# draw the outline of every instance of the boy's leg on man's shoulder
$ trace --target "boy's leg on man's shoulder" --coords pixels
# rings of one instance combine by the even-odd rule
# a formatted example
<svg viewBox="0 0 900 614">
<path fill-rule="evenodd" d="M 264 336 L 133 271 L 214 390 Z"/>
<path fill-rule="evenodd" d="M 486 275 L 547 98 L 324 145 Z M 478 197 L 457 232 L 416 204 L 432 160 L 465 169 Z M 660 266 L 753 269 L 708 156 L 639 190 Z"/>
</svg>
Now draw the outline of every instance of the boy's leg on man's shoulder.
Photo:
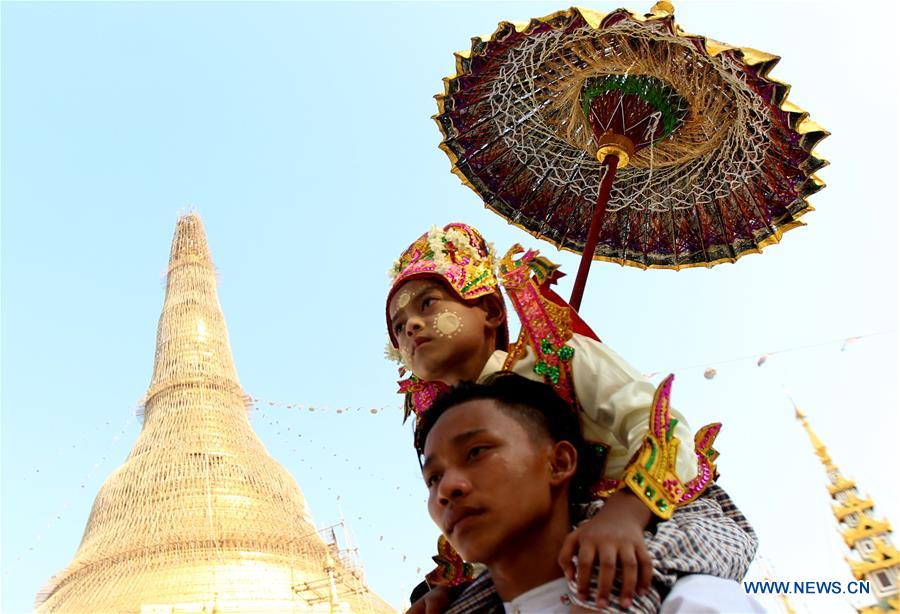
<svg viewBox="0 0 900 614">
<path fill-rule="evenodd" d="M 685 614 L 714 614 L 765 613 L 765 609 L 743 591 L 741 584 L 735 581 L 704 574 L 692 574 L 680 577 L 662 601 L 658 588 L 654 585 L 645 595 L 635 595 L 633 603 L 628 612 L 636 613 Z M 595 580 L 591 580 L 591 600 L 583 600 L 574 595 L 575 588 L 572 584 L 570 595 L 574 612 L 622 612 L 613 596 L 613 605 L 601 611 L 594 606 Z M 618 595 L 618 578 L 613 587 L 613 594 Z"/>
<path fill-rule="evenodd" d="M 675 512 L 672 518 L 657 524 L 654 531 L 645 533 L 645 543 L 654 562 L 654 576 L 650 593 L 641 599 L 637 595 L 631 610 L 635 612 L 653 612 L 662 611 L 672 614 L 676 612 L 765 612 L 754 600 L 746 595 L 738 581 L 743 578 L 755 553 L 758 542 L 752 528 L 727 494 L 717 484 L 712 484 L 700 498 Z M 593 599 L 585 600 L 573 596 L 573 602 L 591 611 Z M 619 578 L 613 583 L 612 602 L 617 601 Z M 592 597 L 597 583 L 596 574 L 591 581 Z M 608 611 L 620 611 L 615 605 Z M 575 587 L 571 587 L 570 597 L 574 595 Z"/>
</svg>

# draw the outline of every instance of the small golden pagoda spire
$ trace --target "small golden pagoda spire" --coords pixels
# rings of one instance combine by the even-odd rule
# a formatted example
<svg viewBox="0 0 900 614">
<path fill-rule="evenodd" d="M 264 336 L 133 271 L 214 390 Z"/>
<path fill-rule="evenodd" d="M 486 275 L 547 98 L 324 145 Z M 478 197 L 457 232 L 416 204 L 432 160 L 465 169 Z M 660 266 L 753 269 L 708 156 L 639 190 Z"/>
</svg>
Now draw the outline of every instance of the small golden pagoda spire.
<svg viewBox="0 0 900 614">
<path fill-rule="evenodd" d="M 841 533 L 847 546 L 856 557 L 845 557 L 855 578 L 867 581 L 875 599 L 875 604 L 857 609 L 862 614 L 872 614 L 888 612 L 900 612 L 900 553 L 891 541 L 891 528 L 888 521 L 875 519 L 872 515 L 875 503 L 869 498 L 859 496 L 855 482 L 844 477 L 830 457 L 824 444 L 812 429 L 805 415 L 791 398 L 795 411 L 795 416 L 805 429 L 817 456 L 825 467 L 829 482 L 828 491 L 835 503 L 831 508 L 841 528 Z"/>
</svg>

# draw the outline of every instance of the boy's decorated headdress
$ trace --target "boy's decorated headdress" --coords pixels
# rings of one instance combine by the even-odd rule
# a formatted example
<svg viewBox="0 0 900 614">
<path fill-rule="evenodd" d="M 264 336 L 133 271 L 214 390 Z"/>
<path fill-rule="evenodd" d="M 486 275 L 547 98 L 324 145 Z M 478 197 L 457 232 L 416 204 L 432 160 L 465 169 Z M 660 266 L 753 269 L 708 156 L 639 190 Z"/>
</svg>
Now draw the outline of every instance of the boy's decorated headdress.
<svg viewBox="0 0 900 614">
<path fill-rule="evenodd" d="M 495 257 L 491 248 L 477 230 L 463 223 L 451 223 L 441 228 L 433 227 L 409 246 L 394 263 L 389 273 L 392 279 L 392 284 L 386 300 L 386 315 L 391 344 L 396 348 L 397 342 L 390 323 L 389 305 L 395 293 L 404 282 L 420 278 L 439 278 L 463 301 L 468 302 L 500 291 L 495 271 Z M 505 322 L 498 331 L 497 347 L 505 350 L 508 343 L 508 334 Z"/>
</svg>

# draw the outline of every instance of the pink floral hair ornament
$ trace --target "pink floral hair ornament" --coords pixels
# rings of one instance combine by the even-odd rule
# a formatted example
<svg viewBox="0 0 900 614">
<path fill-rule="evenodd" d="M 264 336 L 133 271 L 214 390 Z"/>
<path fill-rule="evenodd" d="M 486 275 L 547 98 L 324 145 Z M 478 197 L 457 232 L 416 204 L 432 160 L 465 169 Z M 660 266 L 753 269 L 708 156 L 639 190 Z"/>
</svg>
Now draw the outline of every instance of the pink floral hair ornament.
<svg viewBox="0 0 900 614">
<path fill-rule="evenodd" d="M 493 250 L 476 229 L 463 223 L 451 223 L 441 228 L 433 227 L 409 246 L 393 264 L 389 272 L 392 282 L 386 301 L 386 316 L 391 345 L 396 348 L 398 344 L 391 326 L 389 308 L 390 303 L 397 290 L 407 281 L 423 278 L 435 278 L 440 280 L 464 302 L 470 302 L 500 291 L 495 271 L 495 259 Z M 504 350 L 508 344 L 508 333 L 505 322 L 498 331 L 497 347 Z"/>
</svg>

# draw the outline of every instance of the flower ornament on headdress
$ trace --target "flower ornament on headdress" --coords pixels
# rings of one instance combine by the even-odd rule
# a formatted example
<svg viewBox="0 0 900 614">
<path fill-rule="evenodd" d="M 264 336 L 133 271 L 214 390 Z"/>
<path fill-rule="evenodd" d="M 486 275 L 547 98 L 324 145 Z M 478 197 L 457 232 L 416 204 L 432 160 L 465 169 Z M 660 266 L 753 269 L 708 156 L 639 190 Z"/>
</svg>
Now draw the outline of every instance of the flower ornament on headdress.
<svg viewBox="0 0 900 614">
<path fill-rule="evenodd" d="M 392 264 L 387 273 L 390 278 L 393 279 L 396 277 L 401 270 L 401 263 L 399 259 L 396 259 Z"/>
<path fill-rule="evenodd" d="M 432 251 L 437 272 L 442 275 L 449 273 L 454 266 L 464 262 L 470 262 L 477 259 L 481 256 L 472 245 L 469 237 L 457 228 L 450 227 L 443 229 L 433 226 L 426 235 L 429 247 Z"/>
<path fill-rule="evenodd" d="M 390 341 L 388 341 L 385 346 L 384 353 L 384 358 L 392 362 L 395 362 L 402 365 L 403 363 L 403 358 L 399 350 L 392 345 Z"/>
<path fill-rule="evenodd" d="M 397 363 L 399 366 L 399 372 L 401 377 L 407 372 L 411 372 L 412 368 L 410 358 L 408 352 L 399 349 L 393 346 L 392 342 L 388 339 L 385 344 L 384 357 L 388 361 Z"/>
<path fill-rule="evenodd" d="M 433 227 L 409 246 L 391 268 L 393 282 L 386 301 L 387 305 L 402 284 L 412 279 L 427 277 L 438 277 L 464 301 L 470 301 L 496 292 L 498 287 L 493 251 L 477 230 L 463 223 L 452 223 L 441 228 Z M 386 313 L 391 342 L 396 348 L 396 340 L 390 326 L 390 313 Z"/>
</svg>

